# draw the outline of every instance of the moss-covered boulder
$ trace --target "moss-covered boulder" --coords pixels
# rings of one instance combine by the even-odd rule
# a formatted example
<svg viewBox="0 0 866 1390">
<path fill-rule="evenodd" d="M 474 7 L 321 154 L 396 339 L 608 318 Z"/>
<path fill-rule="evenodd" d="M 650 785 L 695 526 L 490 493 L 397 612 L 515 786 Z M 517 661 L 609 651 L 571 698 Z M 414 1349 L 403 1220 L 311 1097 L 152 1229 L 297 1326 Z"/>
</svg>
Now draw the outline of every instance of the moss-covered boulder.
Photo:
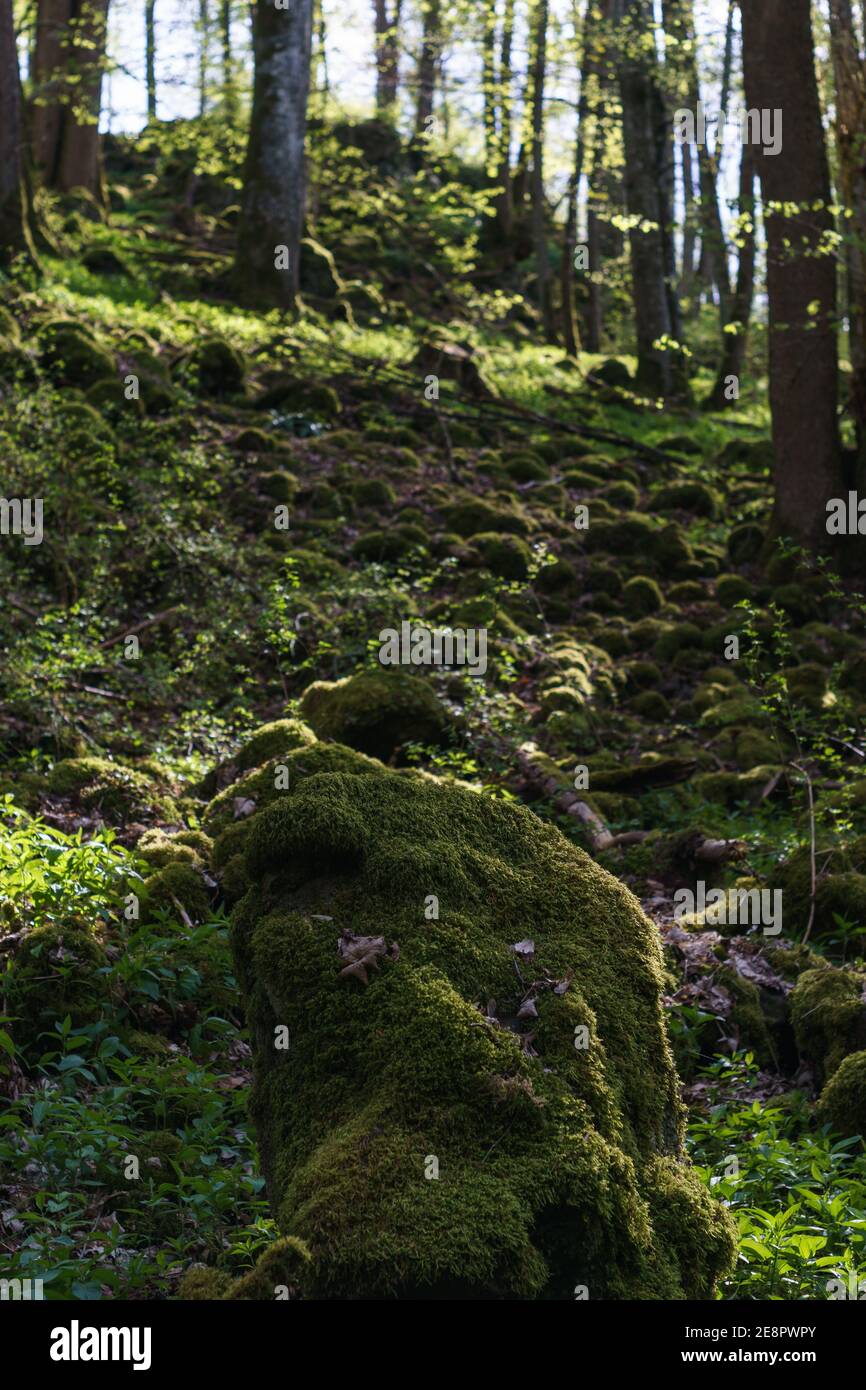
<svg viewBox="0 0 866 1390">
<path fill-rule="evenodd" d="M 866 1136 L 866 1051 L 859 1051 L 844 1058 L 823 1089 L 817 1107 L 818 1118 L 837 1132 L 847 1136 Z"/>
<path fill-rule="evenodd" d="M 47 778 L 47 789 L 52 795 L 74 798 L 83 808 L 96 811 L 109 820 L 119 822 L 155 817 L 165 820 L 179 819 L 179 813 L 167 784 L 144 770 L 125 766 L 100 757 L 88 756 L 60 761 L 56 764 Z"/>
<path fill-rule="evenodd" d="M 67 386 L 86 388 L 113 374 L 115 369 L 114 359 L 92 336 L 84 327 L 73 320 L 57 319 L 45 323 L 37 336 L 41 363 L 55 382 Z"/>
<path fill-rule="evenodd" d="M 385 761 L 409 741 L 440 746 L 447 742 L 454 723 L 452 716 L 423 678 L 399 670 L 363 671 L 336 682 L 317 681 L 305 691 L 300 703 L 301 714 L 320 738 L 330 739 Z"/>
<path fill-rule="evenodd" d="M 864 979 L 852 972 L 825 965 L 819 968 L 805 970 L 799 977 L 790 997 L 791 1018 L 798 1047 L 802 1055 L 816 1067 L 820 1076 L 830 1078 L 847 1054 L 866 1047 L 866 1005 L 863 998 Z"/>
<path fill-rule="evenodd" d="M 314 732 L 299 719 L 285 718 L 261 725 L 241 745 L 235 754 L 221 763 L 204 777 L 199 788 L 200 794 L 209 798 L 238 779 L 242 774 L 271 760 L 275 760 L 297 748 L 309 747 L 316 741 Z"/>
<path fill-rule="evenodd" d="M 100 942 L 88 931 L 80 927 L 68 928 L 47 924 L 27 932 L 13 955 L 3 982 L 4 1012 L 12 1018 L 12 1032 L 17 1043 L 35 1042 L 43 1031 L 52 1031 L 54 1021 L 70 1016 L 74 1027 L 85 1026 L 98 1018 L 105 996 L 105 981 L 98 972 L 109 964 Z"/>
<path fill-rule="evenodd" d="M 317 775 L 256 817 L 248 841 L 247 869 L 255 886 L 234 911 L 233 947 L 254 1041 L 255 1081 L 251 1103 L 270 1200 L 281 1234 L 304 1240 L 312 1260 L 300 1277 L 305 1297 L 452 1297 L 573 1299 L 578 1285 L 595 1298 L 707 1298 L 733 1256 L 732 1224 L 682 1158 L 682 1108 L 661 1009 L 662 972 L 657 936 L 630 893 L 551 827 L 524 809 L 425 779 L 384 771 L 373 775 Z"/>
</svg>

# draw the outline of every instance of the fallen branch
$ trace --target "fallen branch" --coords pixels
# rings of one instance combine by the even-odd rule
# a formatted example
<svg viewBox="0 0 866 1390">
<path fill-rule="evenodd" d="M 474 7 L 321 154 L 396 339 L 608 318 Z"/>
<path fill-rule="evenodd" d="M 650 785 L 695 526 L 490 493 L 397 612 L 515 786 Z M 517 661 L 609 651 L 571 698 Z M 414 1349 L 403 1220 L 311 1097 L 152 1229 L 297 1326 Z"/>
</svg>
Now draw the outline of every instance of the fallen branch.
<svg viewBox="0 0 866 1390">
<path fill-rule="evenodd" d="M 613 834 L 597 812 L 573 790 L 563 787 L 558 770 L 552 771 L 553 765 L 546 768 L 541 764 L 551 762 L 531 743 L 522 746 L 517 752 L 518 763 L 526 779 L 541 790 L 560 811 L 577 819 L 587 828 L 591 846 L 594 852 L 601 852 L 615 847 L 643 842 L 650 832 L 632 831 Z"/>
<path fill-rule="evenodd" d="M 128 637 L 136 634 L 164 621 L 182 610 L 180 604 L 175 606 L 160 613 L 132 627 L 124 629 L 99 644 L 100 649 L 107 648 Z"/>
</svg>

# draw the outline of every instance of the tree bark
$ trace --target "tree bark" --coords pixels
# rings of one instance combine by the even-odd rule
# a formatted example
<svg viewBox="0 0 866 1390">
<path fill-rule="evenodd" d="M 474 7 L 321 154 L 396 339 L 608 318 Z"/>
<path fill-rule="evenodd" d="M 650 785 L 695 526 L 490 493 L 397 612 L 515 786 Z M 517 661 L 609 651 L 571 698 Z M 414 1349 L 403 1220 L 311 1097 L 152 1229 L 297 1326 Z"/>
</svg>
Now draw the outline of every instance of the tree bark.
<svg viewBox="0 0 866 1390">
<path fill-rule="evenodd" d="M 860 480 L 866 480 L 866 69 L 860 58 L 851 0 L 830 0 L 830 32 L 836 92 L 836 135 L 840 200 L 853 216 L 847 222 L 846 267 L 849 352 L 852 366 L 849 402 L 857 433 Z"/>
<path fill-rule="evenodd" d="M 259 0 L 254 11 L 254 76 L 253 99 L 234 275 L 238 294 L 243 302 L 292 310 L 299 290 L 300 247 L 306 202 L 305 143 L 312 45 L 312 0 L 294 0 L 289 10 L 278 10 L 264 0 Z M 280 247 L 288 248 L 288 269 L 279 268 Z"/>
<path fill-rule="evenodd" d="M 415 131 L 416 137 L 423 138 L 429 131 L 429 126 L 433 115 L 437 70 L 442 41 L 441 22 L 441 0 L 424 0 L 422 40 L 417 73 L 418 91 L 416 108 Z"/>
<path fill-rule="evenodd" d="M 156 58 L 155 23 L 155 12 L 156 0 L 145 0 L 145 30 L 147 111 L 148 121 L 155 121 L 157 117 Z"/>
<path fill-rule="evenodd" d="M 389 14 L 388 0 L 374 0 L 374 13 L 376 48 L 376 109 L 379 116 L 392 117 L 399 89 L 399 49 L 402 0 L 394 0 L 393 14 Z"/>
<path fill-rule="evenodd" d="M 731 318 L 722 335 L 722 355 L 716 381 L 703 407 L 709 410 L 721 410 L 736 404 L 736 397 L 732 397 L 728 388 L 731 376 L 741 380 L 745 360 L 754 291 L 756 249 L 754 184 L 755 167 L 752 149 L 747 143 L 742 145 L 738 207 L 739 215 L 739 254 L 736 286 L 731 304 Z"/>
<path fill-rule="evenodd" d="M 29 210 L 24 165 L 20 81 L 12 5 L 12 0 L 0 0 L 0 265 L 7 266 L 16 256 L 23 255 L 35 263 L 36 255 L 29 228 Z"/>
<path fill-rule="evenodd" d="M 644 40 L 653 27 L 653 0 L 616 0 L 614 16 L 619 22 L 618 63 L 626 164 L 625 183 L 628 214 L 635 223 L 629 235 L 636 329 L 638 365 L 636 381 L 639 391 L 668 400 L 685 398 L 688 391 L 681 351 L 664 345 L 679 341 L 677 296 L 668 274 L 672 211 L 665 199 L 665 165 L 667 141 L 666 108 L 657 77 L 655 52 L 648 53 Z"/>
<path fill-rule="evenodd" d="M 561 267 L 561 288 L 563 337 L 567 355 L 577 358 L 580 350 L 580 341 L 574 302 L 574 262 L 577 245 L 578 207 L 579 190 L 585 159 L 585 137 L 589 106 L 588 84 L 592 71 L 592 35 L 593 0 L 587 0 L 583 21 L 583 32 L 578 67 L 581 74 L 574 156 L 567 192 L 567 213 Z M 577 21 L 578 4 L 575 0 L 574 10 Z"/>
<path fill-rule="evenodd" d="M 547 341 L 556 342 L 551 293 L 551 273 L 547 235 L 543 164 L 544 132 L 544 94 L 546 74 L 548 0 L 536 0 L 532 45 L 532 168 L 531 191 L 532 229 L 537 281 L 536 294 Z"/>
<path fill-rule="evenodd" d="M 102 82 L 105 63 L 109 0 L 39 0 L 34 61 L 34 106 L 32 124 L 33 161 L 48 186 L 63 191 L 83 187 L 102 203 L 99 130 Z"/>
<path fill-rule="evenodd" d="M 762 190 L 767 243 L 770 392 L 774 454 L 775 523 L 777 530 L 816 550 L 828 549 L 826 504 L 832 498 L 842 495 L 843 481 L 837 422 L 836 266 L 824 243 L 833 231 L 829 174 L 815 70 L 810 0 L 741 0 L 746 104 L 751 109 L 783 110 L 783 149 L 773 157 L 757 146 L 754 152 Z"/>
</svg>

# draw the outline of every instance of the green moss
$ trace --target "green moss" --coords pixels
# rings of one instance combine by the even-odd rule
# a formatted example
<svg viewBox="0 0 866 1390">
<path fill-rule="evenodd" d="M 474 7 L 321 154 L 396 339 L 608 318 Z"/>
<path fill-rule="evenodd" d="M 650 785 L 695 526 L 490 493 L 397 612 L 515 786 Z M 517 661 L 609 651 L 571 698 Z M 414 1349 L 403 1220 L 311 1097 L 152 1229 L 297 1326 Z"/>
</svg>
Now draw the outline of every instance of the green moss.
<svg viewBox="0 0 866 1390">
<path fill-rule="evenodd" d="M 782 750 L 776 740 L 757 729 L 747 728 L 738 733 L 736 741 L 736 761 L 743 769 L 751 769 L 757 766 L 778 763 L 783 760 Z"/>
<path fill-rule="evenodd" d="M 695 580 L 686 580 L 672 586 L 669 592 L 669 599 L 672 603 L 681 604 L 690 604 L 702 602 L 706 596 L 703 586 Z"/>
<path fill-rule="evenodd" d="M 337 682 L 316 682 L 305 691 L 300 703 L 300 712 L 318 736 L 345 744 L 364 753 L 387 760 L 405 743 L 413 741 L 440 746 L 447 742 L 453 727 L 453 718 L 424 679 L 399 670 L 362 671 Z"/>
<path fill-rule="evenodd" d="M 480 498 L 468 497 L 466 499 L 444 508 L 443 513 L 449 527 L 459 535 L 466 538 L 479 533 L 505 533 L 525 536 L 528 530 L 527 522 L 518 512 L 495 506 Z"/>
<path fill-rule="evenodd" d="M 174 860 L 145 879 L 139 890 L 141 916 L 145 920 L 165 909 L 180 922 L 184 922 L 184 913 L 194 922 L 206 921 L 211 915 L 211 899 L 200 873 L 192 864 Z"/>
<path fill-rule="evenodd" d="M 546 564 L 537 575 L 535 585 L 539 592 L 546 594 L 571 595 L 579 591 L 579 581 L 573 563 L 560 557 L 550 564 Z"/>
<path fill-rule="evenodd" d="M 193 846 L 179 842 L 177 837 L 168 835 L 158 827 L 145 832 L 137 842 L 136 851 L 147 863 L 153 869 L 163 868 L 170 863 L 185 863 L 195 867 L 202 867 L 202 859 Z"/>
<path fill-rule="evenodd" d="M 727 549 L 730 560 L 736 565 L 757 564 L 766 543 L 766 529 L 753 522 L 745 522 L 733 528 L 728 538 Z"/>
<path fill-rule="evenodd" d="M 82 326 L 72 320 L 53 320 L 46 323 L 39 332 L 38 341 L 41 362 L 53 380 L 64 385 L 86 388 L 105 378 L 115 376 L 115 365 L 113 357 L 100 346 Z"/>
<path fill-rule="evenodd" d="M 135 820 L 155 814 L 166 820 L 179 819 L 177 808 L 165 786 L 161 786 L 144 772 L 126 767 L 98 757 L 85 757 L 64 760 L 54 766 L 47 779 L 48 790 L 55 795 L 74 797 L 82 806 L 98 811 L 109 819 L 117 821 Z"/>
<path fill-rule="evenodd" d="M 471 544 L 478 554 L 485 567 L 498 577 L 518 580 L 526 577 L 532 556 L 530 549 L 526 542 L 516 535 L 493 533 L 481 533 L 471 537 Z"/>
<path fill-rule="evenodd" d="M 819 1098 L 817 1109 L 818 1120 L 823 1124 L 828 1124 L 834 1132 L 847 1136 L 866 1136 L 866 1051 L 861 1050 L 845 1057 L 825 1085 Z"/>
<path fill-rule="evenodd" d="M 193 1266 L 184 1275 L 178 1287 L 178 1298 L 182 1301 L 213 1301 L 223 1299 L 227 1294 L 232 1284 L 231 1276 L 226 1272 L 203 1266 Z"/>
<path fill-rule="evenodd" d="M 51 925 L 36 928 L 26 933 L 11 958 L 10 966 L 3 979 L 4 1011 L 13 1018 L 12 1033 L 17 1043 L 36 1042 L 40 1033 L 51 1030 L 54 1021 L 70 1016 L 74 1027 L 84 1026 L 99 1017 L 104 997 L 104 982 L 97 972 L 108 964 L 103 948 L 90 933 L 80 928 L 65 928 Z"/>
<path fill-rule="evenodd" d="M 216 398 L 224 398 L 242 393 L 246 382 L 246 365 L 243 355 L 224 339 L 219 337 L 212 337 L 200 341 L 181 362 L 182 373 L 190 378 L 199 394 Z"/>
<path fill-rule="evenodd" d="M 547 480 L 550 476 L 550 469 L 539 457 L 528 454 L 522 454 L 514 457 L 505 464 L 505 471 L 510 478 L 519 483 Z"/>
<path fill-rule="evenodd" d="M 633 617 L 644 616 L 656 612 L 663 606 L 663 595 L 656 581 L 645 576 L 639 575 L 627 581 L 623 589 L 622 599 L 627 612 Z"/>
<path fill-rule="evenodd" d="M 396 500 L 396 495 L 392 487 L 382 479 L 376 478 L 367 478 L 354 483 L 351 490 L 355 502 L 362 506 L 391 508 Z"/>
<path fill-rule="evenodd" d="M 721 966 L 714 976 L 715 982 L 729 993 L 731 1000 L 731 1008 L 727 1021 L 729 1030 L 736 1036 L 738 1048 L 752 1051 L 761 1065 L 779 1071 L 779 1061 L 769 1027 L 761 1005 L 761 994 L 755 983 L 743 976 L 731 966 Z"/>
<path fill-rule="evenodd" d="M 628 510 L 634 510 L 638 507 L 639 495 L 638 488 L 632 483 L 624 479 L 620 479 L 608 485 L 604 491 L 604 498 L 615 506 L 622 507 Z"/>
<path fill-rule="evenodd" d="M 629 704 L 629 708 L 642 718 L 662 723 L 670 718 L 670 705 L 668 701 L 661 693 L 654 691 L 645 691 L 632 699 Z"/>
<path fill-rule="evenodd" d="M 592 553 L 599 551 L 617 555 L 652 553 L 659 536 L 659 530 L 650 519 L 638 513 L 628 513 L 617 520 L 593 520 L 595 502 L 589 502 L 590 524 L 587 530 L 578 534 L 583 537 L 586 550 Z"/>
<path fill-rule="evenodd" d="M 866 1046 L 866 1010 L 862 1001 L 863 979 L 852 972 L 840 970 L 825 964 L 821 968 L 805 970 L 799 977 L 790 997 L 791 1019 L 797 1044 L 802 1056 L 815 1065 L 822 1076 L 828 1078 L 836 1071 L 845 1056 Z"/>
<path fill-rule="evenodd" d="M 225 1296 L 231 1300 L 293 1300 L 299 1297 L 304 1283 L 310 1275 L 311 1254 L 304 1242 L 291 1235 L 277 1240 L 260 1256 L 254 1268 L 235 1282 Z"/>
<path fill-rule="evenodd" d="M 427 548 L 428 536 L 421 528 L 411 524 L 407 524 L 394 527 L 388 530 L 371 530 L 356 540 L 352 548 L 353 555 L 358 559 L 386 563 L 400 560 L 417 548 Z"/>
<path fill-rule="evenodd" d="M 725 574 L 719 576 L 716 581 L 716 595 L 720 604 L 727 608 L 734 608 L 739 602 L 751 598 L 753 591 L 752 585 L 740 576 L 733 574 Z"/>
<path fill-rule="evenodd" d="M 662 973 L 656 932 L 621 885 L 529 811 L 434 782 L 384 773 L 316 776 L 254 818 L 247 867 L 256 887 L 234 911 L 233 945 L 254 1041 L 255 1085 L 251 1103 L 271 1202 L 281 1231 L 306 1241 L 313 1259 L 302 1285 L 306 1297 L 461 1296 L 571 1299 L 580 1283 L 595 1297 L 707 1297 L 732 1256 L 731 1224 L 681 1162 L 681 1108 L 660 1005 Z M 524 991 L 517 980 L 511 946 L 529 935 L 537 946 L 526 980 L 572 978 L 564 993 L 540 987 L 531 1025 L 515 1018 Z M 336 943 L 342 931 L 385 939 L 386 953 L 363 981 L 345 975 Z M 289 1028 L 290 1049 L 274 1049 L 274 1028 Z M 488 1022 L 477 1006 L 491 999 L 501 1026 Z M 438 898 L 438 916 L 424 916 L 431 894 Z M 586 1047 L 575 1047 L 575 1029 L 586 1029 Z"/>
<path fill-rule="evenodd" d="M 698 516 L 714 519 L 719 512 L 719 501 L 718 494 L 706 484 L 698 480 L 683 480 L 665 485 L 651 495 L 650 504 L 653 510 L 661 512 L 683 511 Z"/>
</svg>

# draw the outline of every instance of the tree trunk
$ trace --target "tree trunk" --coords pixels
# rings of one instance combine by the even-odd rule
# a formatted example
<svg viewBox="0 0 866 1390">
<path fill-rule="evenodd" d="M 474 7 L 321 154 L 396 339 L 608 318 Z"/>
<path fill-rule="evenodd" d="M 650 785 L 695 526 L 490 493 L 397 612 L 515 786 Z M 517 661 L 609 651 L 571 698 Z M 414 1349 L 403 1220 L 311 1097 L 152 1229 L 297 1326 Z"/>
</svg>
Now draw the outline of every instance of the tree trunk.
<svg viewBox="0 0 866 1390">
<path fill-rule="evenodd" d="M 699 186 L 696 171 L 695 146 L 685 141 L 680 147 L 681 162 L 684 196 L 684 216 L 683 253 L 681 277 L 681 299 L 690 301 L 690 308 L 694 309 L 697 298 L 695 294 L 695 258 L 697 243 L 697 229 L 700 217 Z"/>
<path fill-rule="evenodd" d="M 0 265 L 6 267 L 16 257 L 22 254 L 35 263 L 36 257 L 29 226 L 29 211 L 24 167 L 21 98 L 17 48 L 11 0 L 0 0 Z"/>
<path fill-rule="evenodd" d="M 547 239 L 546 214 L 543 168 L 544 126 L 544 94 L 546 71 L 548 0 L 536 0 L 532 47 L 532 168 L 531 191 L 532 229 L 537 281 L 536 291 L 538 307 L 541 313 L 546 338 L 550 342 L 556 341 L 551 292 L 551 272 Z"/>
<path fill-rule="evenodd" d="M 583 21 L 582 52 L 578 60 L 578 67 L 581 74 L 574 156 L 567 192 L 567 213 L 561 267 L 561 288 L 563 335 L 567 355 L 577 358 L 580 350 L 580 341 L 574 302 L 574 263 L 577 245 L 578 209 L 579 190 L 585 159 L 585 137 L 589 106 L 588 84 L 592 71 L 592 32 L 593 0 L 587 0 Z M 575 0 L 574 13 L 577 21 L 578 6 Z"/>
<path fill-rule="evenodd" d="M 645 38 L 653 26 L 652 0 L 616 0 L 615 17 L 620 23 L 618 38 L 618 65 L 626 165 L 625 184 L 628 213 L 636 222 L 629 234 L 636 327 L 638 365 L 636 382 L 638 389 L 651 396 L 672 399 L 684 398 L 688 392 L 681 352 L 669 346 L 671 340 L 678 341 L 676 288 L 669 282 L 671 215 L 664 196 L 667 135 L 666 109 L 657 78 L 655 54 L 646 52 Z"/>
<path fill-rule="evenodd" d="M 781 152 L 772 157 L 756 146 L 754 153 L 761 184 L 766 227 L 769 330 L 770 400 L 774 454 L 775 521 L 778 531 L 816 549 L 828 549 L 826 502 L 842 495 L 843 483 L 837 423 L 836 266 L 823 243 L 833 231 L 829 174 L 815 70 L 810 0 L 741 0 L 746 104 L 750 108 L 783 112 L 784 130 Z"/>
<path fill-rule="evenodd" d="M 220 32 L 223 102 L 228 119 L 232 120 L 237 110 L 237 95 L 232 47 L 232 0 L 221 0 L 220 9 Z"/>
<path fill-rule="evenodd" d="M 513 236 L 514 220 L 514 201 L 511 171 L 511 147 L 513 112 L 512 89 L 513 80 L 512 65 L 512 53 L 515 12 L 515 0 L 505 0 L 501 39 L 499 77 L 499 115 L 496 183 L 502 190 L 496 201 L 495 230 L 500 246 L 509 247 Z"/>
<path fill-rule="evenodd" d="M 830 0 L 830 30 L 836 92 L 836 133 L 840 200 L 853 216 L 847 222 L 848 233 L 846 251 L 848 334 L 851 371 L 849 402 L 857 433 L 860 481 L 866 480 L 866 70 L 860 59 L 851 0 Z"/>
<path fill-rule="evenodd" d="M 105 65 L 109 0 L 73 0 L 73 25 L 66 48 L 66 71 L 70 82 L 63 114 L 60 149 L 55 183 L 60 192 L 83 187 L 100 202 L 104 201 L 101 183 L 99 127 L 103 73 Z"/>
<path fill-rule="evenodd" d="M 155 12 L 156 0 L 145 0 L 145 29 L 147 114 L 149 122 L 157 120 L 156 56 L 155 27 Z"/>
<path fill-rule="evenodd" d="M 736 286 L 731 305 L 732 316 L 723 333 L 722 355 L 715 384 L 703 407 L 708 410 L 722 410 L 735 404 L 737 397 L 732 395 L 730 378 L 736 377 L 738 386 L 744 368 L 754 290 L 756 248 L 754 183 L 755 165 L 751 147 L 744 143 L 742 147 L 738 206 L 739 216 L 738 242 L 739 254 Z"/>
<path fill-rule="evenodd" d="M 210 37 L 210 17 L 208 0 L 199 0 L 199 68 L 198 75 L 199 97 L 199 117 L 204 116 L 207 106 Z"/>
<path fill-rule="evenodd" d="M 394 0 L 393 14 L 389 16 L 387 0 L 374 0 L 374 12 L 376 47 L 376 109 L 379 116 L 391 118 L 396 104 L 399 87 L 399 41 L 402 0 Z"/>
<path fill-rule="evenodd" d="M 415 131 L 416 137 L 422 138 L 429 133 L 429 127 L 433 116 L 436 76 L 442 39 L 441 28 L 441 0 L 424 0 L 422 41 L 417 73 L 418 92 L 416 110 Z"/>
<path fill-rule="evenodd" d="M 718 198 L 717 169 L 714 155 L 707 143 L 697 145 L 700 195 L 700 219 L 702 232 L 701 273 L 718 290 L 721 327 L 730 321 L 732 309 L 726 245 Z M 662 8 L 665 32 L 672 45 L 671 69 L 676 81 L 677 97 L 685 101 L 685 107 L 696 114 L 701 99 L 693 7 L 692 0 L 663 0 Z M 725 79 L 730 85 L 730 69 Z"/>
<path fill-rule="evenodd" d="M 312 0 L 294 0 L 290 10 L 276 10 L 270 3 L 257 3 L 254 13 L 254 76 L 253 99 L 234 275 L 239 297 L 245 303 L 293 309 L 299 288 L 300 247 L 306 202 L 305 141 L 312 44 Z M 280 269 L 288 255 L 288 267 Z"/>
<path fill-rule="evenodd" d="M 73 0 L 38 0 L 32 76 L 33 80 L 33 105 L 31 123 L 32 154 L 34 166 L 49 186 L 53 186 L 58 166 L 64 108 L 62 103 L 66 57 L 64 42 L 73 15 Z"/>
</svg>

